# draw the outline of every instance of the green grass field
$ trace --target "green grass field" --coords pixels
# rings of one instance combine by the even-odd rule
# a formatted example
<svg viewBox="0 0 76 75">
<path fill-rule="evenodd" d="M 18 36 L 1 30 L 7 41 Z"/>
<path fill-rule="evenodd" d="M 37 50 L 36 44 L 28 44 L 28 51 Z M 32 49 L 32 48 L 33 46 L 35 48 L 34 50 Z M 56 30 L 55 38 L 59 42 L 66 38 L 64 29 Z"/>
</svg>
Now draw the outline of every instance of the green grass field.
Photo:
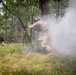
<svg viewBox="0 0 76 75">
<path fill-rule="evenodd" d="M 27 53 L 25 52 L 26 48 L 25 46 L 25 50 L 23 47 L 22 49 L 22 44 L 9 44 L 11 45 L 4 46 L 0 46 L 0 75 L 76 75 L 76 60 L 74 56 L 74 58 L 72 57 L 62 57 L 55 54 L 48 54 L 34 53 L 35 52 L 31 53 Z"/>
</svg>

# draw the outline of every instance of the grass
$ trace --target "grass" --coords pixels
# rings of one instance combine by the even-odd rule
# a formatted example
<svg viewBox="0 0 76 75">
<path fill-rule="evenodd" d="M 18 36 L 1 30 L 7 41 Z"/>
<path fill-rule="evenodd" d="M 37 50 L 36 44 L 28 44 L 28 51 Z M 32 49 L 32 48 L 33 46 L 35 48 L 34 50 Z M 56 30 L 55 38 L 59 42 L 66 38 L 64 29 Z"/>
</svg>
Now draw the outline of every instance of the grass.
<svg viewBox="0 0 76 75">
<path fill-rule="evenodd" d="M 70 57 L 71 58 L 67 57 L 61 57 L 57 55 L 54 54 L 50 55 L 52 54 L 47 55 L 38 53 L 27 53 L 23 52 L 22 44 L 9 44 L 11 45 L 4 46 L 0 46 L 0 75 L 76 75 L 76 58 Z"/>
</svg>

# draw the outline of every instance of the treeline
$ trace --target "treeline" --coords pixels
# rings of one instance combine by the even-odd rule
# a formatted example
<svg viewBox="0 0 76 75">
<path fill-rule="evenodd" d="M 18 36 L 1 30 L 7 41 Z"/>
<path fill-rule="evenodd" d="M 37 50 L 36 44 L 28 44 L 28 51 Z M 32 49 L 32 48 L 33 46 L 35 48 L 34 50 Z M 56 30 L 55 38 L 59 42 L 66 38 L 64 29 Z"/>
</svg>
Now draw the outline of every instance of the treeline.
<svg viewBox="0 0 76 75">
<path fill-rule="evenodd" d="M 33 33 L 34 32 L 30 29 L 28 29 L 28 25 L 31 24 L 33 24 L 34 20 L 32 19 L 36 16 L 42 16 L 47 15 L 52 16 L 57 18 L 59 16 L 63 16 L 65 12 L 65 9 L 68 5 L 68 0 L 0 0 L 0 36 L 2 36 L 5 40 L 7 42 L 21 42 L 25 40 L 26 38 L 26 42 L 31 42 L 32 39 L 31 38 L 35 36 Z"/>
</svg>

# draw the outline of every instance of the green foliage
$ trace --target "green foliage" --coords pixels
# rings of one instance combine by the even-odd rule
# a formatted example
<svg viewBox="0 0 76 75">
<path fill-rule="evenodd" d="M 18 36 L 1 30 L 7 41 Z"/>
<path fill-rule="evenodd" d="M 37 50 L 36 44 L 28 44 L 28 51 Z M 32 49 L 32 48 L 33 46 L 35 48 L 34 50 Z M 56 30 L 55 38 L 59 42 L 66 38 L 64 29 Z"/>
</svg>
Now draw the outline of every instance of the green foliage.
<svg viewBox="0 0 76 75">
<path fill-rule="evenodd" d="M 22 24 L 18 21 L 18 17 L 21 18 L 22 22 L 23 22 L 23 26 L 25 27 L 29 26 L 27 25 L 33 22 L 33 21 L 32 17 L 40 15 L 40 11 L 39 2 L 41 0 L 24 0 L 26 1 L 22 0 L 15 0 L 17 1 L 13 0 L 5 0 L 6 2 L 6 9 L 5 6 L 1 7 L 1 9 L 0 9 L 3 15 L 0 14 L 0 21 L 1 19 L 0 24 L 0 33 L 7 41 L 11 40 L 9 41 L 15 40 L 13 41 L 18 41 L 18 37 L 20 37 L 22 40 L 23 34 L 23 32 L 24 28 L 20 25 Z M 68 5 L 68 1 L 64 0 L 61 0 L 60 3 L 59 15 L 63 15 L 64 14 L 64 10 L 67 5 Z M 50 15 L 53 16 L 54 16 L 56 12 L 55 11 L 55 1 L 51 0 L 49 0 L 50 10 Z M 30 31 L 31 30 L 27 30 L 28 35 L 31 36 L 28 34 L 31 34 Z M 19 31 L 20 29 L 20 33 Z"/>
</svg>

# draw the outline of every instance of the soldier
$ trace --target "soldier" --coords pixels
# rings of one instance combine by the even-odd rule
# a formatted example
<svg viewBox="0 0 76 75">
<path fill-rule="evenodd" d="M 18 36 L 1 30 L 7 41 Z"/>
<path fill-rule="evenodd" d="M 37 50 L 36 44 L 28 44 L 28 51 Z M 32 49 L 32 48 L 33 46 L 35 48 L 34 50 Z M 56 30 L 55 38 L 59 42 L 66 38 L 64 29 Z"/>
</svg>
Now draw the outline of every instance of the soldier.
<svg viewBox="0 0 76 75">
<path fill-rule="evenodd" d="M 36 40 L 38 40 L 40 45 L 42 45 L 44 52 L 47 53 L 51 52 L 51 49 L 48 43 L 49 42 L 48 37 L 49 39 L 49 35 L 47 34 L 49 31 L 49 29 L 47 25 L 44 21 L 39 19 L 40 18 L 35 18 L 35 23 L 29 26 L 28 27 L 28 28 L 32 28 L 34 30 L 38 32 L 38 39 Z"/>
</svg>

